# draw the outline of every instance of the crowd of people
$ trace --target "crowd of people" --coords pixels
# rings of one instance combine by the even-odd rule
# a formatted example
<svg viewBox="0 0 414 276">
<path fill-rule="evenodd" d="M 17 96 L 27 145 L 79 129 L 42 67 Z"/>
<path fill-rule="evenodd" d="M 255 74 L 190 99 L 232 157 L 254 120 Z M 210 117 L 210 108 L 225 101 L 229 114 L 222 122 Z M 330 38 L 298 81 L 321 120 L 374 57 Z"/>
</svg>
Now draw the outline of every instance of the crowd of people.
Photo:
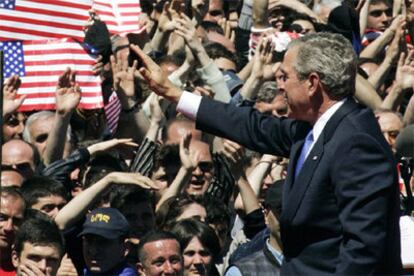
<svg viewBox="0 0 414 276">
<path fill-rule="evenodd" d="M 69 68 L 60 76 L 55 93 L 55 110 L 19 112 L 26 96 L 19 94 L 20 79 L 16 75 L 5 80 L 3 91 L 3 127 L 1 159 L 0 246 L 0 275 L 229 275 L 342 275 L 399 274 L 411 271 L 401 263 L 399 217 L 413 212 L 414 104 L 414 2 L 399 0 L 184 0 L 141 0 L 142 15 L 138 19 L 147 32 L 124 36 L 110 35 L 94 10 L 85 26 L 85 39 L 98 53 L 93 70 L 101 78 L 104 109 L 85 110 L 78 107 L 82 94 L 75 71 Z"/>
</svg>

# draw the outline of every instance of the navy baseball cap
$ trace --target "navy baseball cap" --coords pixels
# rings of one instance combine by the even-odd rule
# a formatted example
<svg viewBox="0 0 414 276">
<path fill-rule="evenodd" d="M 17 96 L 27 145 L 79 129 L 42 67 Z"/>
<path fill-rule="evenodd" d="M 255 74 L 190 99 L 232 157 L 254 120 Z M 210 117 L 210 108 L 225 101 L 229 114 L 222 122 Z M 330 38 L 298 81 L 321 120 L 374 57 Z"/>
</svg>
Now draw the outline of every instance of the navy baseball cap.
<svg viewBox="0 0 414 276">
<path fill-rule="evenodd" d="M 82 236 L 88 234 L 93 234 L 101 236 L 107 239 L 116 239 L 122 236 L 128 235 L 129 231 L 129 224 L 125 217 L 115 208 L 97 208 L 90 212 L 87 216 L 86 220 L 83 225 L 83 231 L 77 236 Z"/>
</svg>

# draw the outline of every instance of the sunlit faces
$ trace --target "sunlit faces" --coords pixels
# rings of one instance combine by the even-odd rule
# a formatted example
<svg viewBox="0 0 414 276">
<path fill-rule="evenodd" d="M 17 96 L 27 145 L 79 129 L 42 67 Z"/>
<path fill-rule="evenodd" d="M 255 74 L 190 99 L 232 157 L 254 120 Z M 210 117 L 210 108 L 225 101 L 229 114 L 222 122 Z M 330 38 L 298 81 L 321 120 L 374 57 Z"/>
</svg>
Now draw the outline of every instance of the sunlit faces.
<svg viewBox="0 0 414 276">
<path fill-rule="evenodd" d="M 384 3 L 379 3 L 377 4 L 370 4 L 369 6 L 367 22 L 367 28 L 375 29 L 376 30 L 380 31 L 384 31 L 390 24 L 392 17 L 392 9 Z"/>
<path fill-rule="evenodd" d="M 193 170 L 192 175 L 190 182 L 185 190 L 187 194 L 194 195 L 201 195 L 205 193 L 208 188 L 214 172 L 214 168 L 209 146 L 208 144 L 200 141 L 193 140 L 190 145 L 190 151 L 194 151 L 194 152 L 198 153 L 199 158 L 199 162 L 197 167 Z"/>
<path fill-rule="evenodd" d="M 23 199 L 10 195 L 6 194 L 2 194 L 0 204 L 0 250 L 10 248 L 14 241 L 15 232 L 18 230 L 22 222 L 24 213 L 25 205 Z"/>
<path fill-rule="evenodd" d="M 30 136 L 31 138 L 31 142 L 37 149 L 41 156 L 45 156 L 44 155 L 46 148 L 46 144 L 48 137 L 49 134 L 53 127 L 54 123 L 54 116 L 49 116 L 49 117 L 36 120 L 32 123 L 29 129 Z"/>
<path fill-rule="evenodd" d="M 212 263 L 212 257 L 210 252 L 205 248 L 197 237 L 194 237 L 183 251 L 184 267 L 184 275 L 188 276 L 193 275 L 208 275 L 208 272 Z"/>
<path fill-rule="evenodd" d="M 178 242 L 174 239 L 165 239 L 146 243 L 143 248 L 145 258 L 142 262 L 138 264 L 138 270 L 141 275 L 149 276 L 164 275 L 182 275 L 182 260 L 180 246 Z"/>
<path fill-rule="evenodd" d="M 67 200 L 62 197 L 58 195 L 49 195 L 51 196 L 40 197 L 38 198 L 36 203 L 30 207 L 33 209 L 35 209 L 40 211 L 44 213 L 52 219 L 54 219 L 57 215 L 59 211 L 60 210 L 66 205 L 67 201 Z"/>
<path fill-rule="evenodd" d="M 14 251 L 12 261 L 17 270 L 17 275 L 31 275 L 35 275 L 39 274 L 40 275 L 51 276 L 56 275 L 58 269 L 60 265 L 62 254 L 57 246 L 52 245 L 41 245 L 33 244 L 29 242 L 24 242 L 22 251 L 18 257 Z"/>
<path fill-rule="evenodd" d="M 3 129 L 3 142 L 6 142 L 12 139 L 21 139 L 24 128 L 24 123 L 26 119 L 26 116 L 22 113 L 14 113 L 9 115 L 5 116 L 4 120 Z"/>
<path fill-rule="evenodd" d="M 391 112 L 380 112 L 382 113 L 377 113 L 376 116 L 382 132 L 386 140 L 391 147 L 394 152 L 396 149 L 396 139 L 399 133 L 403 126 L 401 119 L 395 114 Z"/>
</svg>

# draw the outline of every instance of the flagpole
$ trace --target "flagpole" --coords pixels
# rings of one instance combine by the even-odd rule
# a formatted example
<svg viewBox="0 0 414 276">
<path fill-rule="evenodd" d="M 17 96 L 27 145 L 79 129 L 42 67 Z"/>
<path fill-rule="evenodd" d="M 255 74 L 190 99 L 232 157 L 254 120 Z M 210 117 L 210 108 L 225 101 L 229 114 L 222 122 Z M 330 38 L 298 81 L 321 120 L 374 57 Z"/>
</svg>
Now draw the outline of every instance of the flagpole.
<svg viewBox="0 0 414 276">
<path fill-rule="evenodd" d="M 3 96 L 3 87 L 4 83 L 3 74 L 4 54 L 4 52 L 2 51 L 0 51 L 0 138 L 1 144 L 2 146 L 3 140 Z M 2 164 L 2 147 L 1 145 L 0 148 L 0 164 Z M 0 180 L 1 178 L 1 172 L 2 170 L 0 168 Z"/>
</svg>

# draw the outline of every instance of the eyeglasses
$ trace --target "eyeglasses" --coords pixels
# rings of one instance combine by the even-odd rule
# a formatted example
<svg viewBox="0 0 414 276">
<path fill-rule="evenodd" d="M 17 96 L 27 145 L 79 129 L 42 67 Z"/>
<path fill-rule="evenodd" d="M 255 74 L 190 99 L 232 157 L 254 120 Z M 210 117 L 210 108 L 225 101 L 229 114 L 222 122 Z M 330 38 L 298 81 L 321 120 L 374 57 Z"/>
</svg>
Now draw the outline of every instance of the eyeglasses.
<svg viewBox="0 0 414 276">
<path fill-rule="evenodd" d="M 393 16 L 392 15 L 392 9 L 388 9 L 386 10 L 375 10 L 370 12 L 369 15 L 373 17 L 378 17 L 382 16 L 383 13 L 385 13 L 387 17 Z"/>
<path fill-rule="evenodd" d="M 1 170 L 12 170 L 17 171 L 23 174 L 23 175 L 27 175 L 34 172 L 29 162 L 23 162 L 25 163 L 13 164 L 1 164 Z"/>
<path fill-rule="evenodd" d="M 203 171 L 205 173 L 211 172 L 213 168 L 213 164 L 214 163 L 205 161 L 203 162 L 199 162 L 198 166 L 202 172 Z"/>
</svg>

